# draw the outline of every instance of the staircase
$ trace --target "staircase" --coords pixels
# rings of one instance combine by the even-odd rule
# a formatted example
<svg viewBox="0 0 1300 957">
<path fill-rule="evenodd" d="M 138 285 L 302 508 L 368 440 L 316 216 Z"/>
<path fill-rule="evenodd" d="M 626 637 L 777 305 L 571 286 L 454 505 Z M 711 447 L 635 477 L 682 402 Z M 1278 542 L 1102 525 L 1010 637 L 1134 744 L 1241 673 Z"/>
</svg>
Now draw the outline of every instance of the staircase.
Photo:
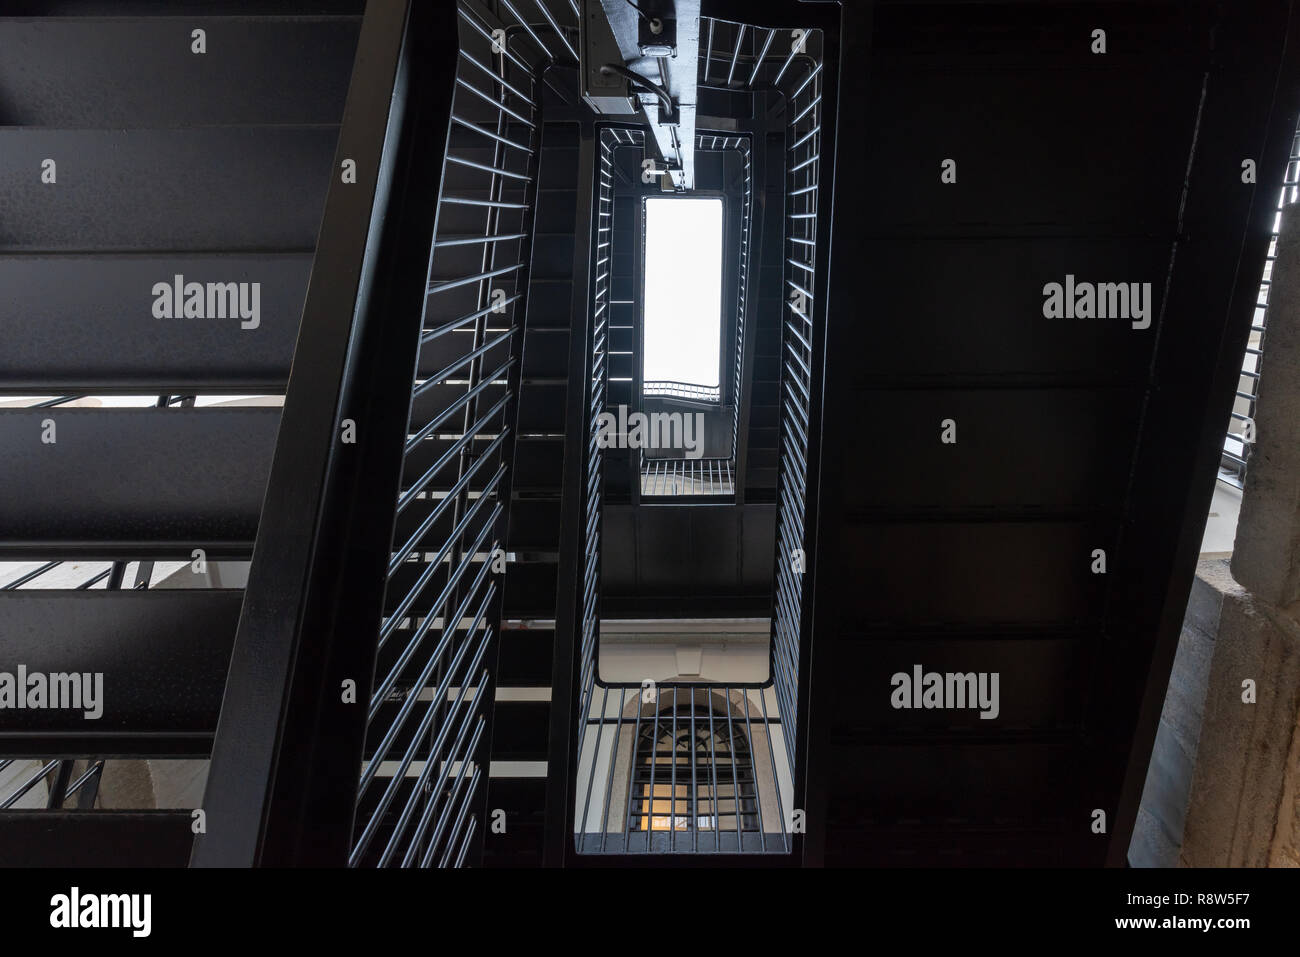
<svg viewBox="0 0 1300 957">
<path fill-rule="evenodd" d="M 637 27 L 632 5 L 553 0 L 181 2 L 162 15 L 152 4 L 28 0 L 0 21 L 0 448 L 0 671 L 103 677 L 98 702 L 6 710 L 0 728 L 0 775 L 24 775 L 0 796 L 0 840 L 9 863 L 231 866 L 574 866 L 679 851 L 675 776 L 665 832 L 655 835 L 656 767 L 676 774 L 679 739 L 749 761 L 730 793 L 733 834 L 723 841 L 717 781 L 705 816 L 692 781 L 691 830 L 712 817 L 711 852 L 779 864 L 1123 865 L 1251 318 L 1300 97 L 1300 21 L 1284 3 L 1106 4 L 1106 52 L 1090 50 L 1094 12 L 1082 4 L 703 3 L 695 121 L 702 135 L 747 137 L 754 215 L 745 285 L 734 292 L 745 335 L 722 388 L 736 393 L 735 503 L 642 502 L 637 458 L 595 451 L 593 416 L 639 393 L 636 236 L 604 254 L 609 219 L 633 210 L 605 148 L 634 122 L 595 115 L 579 93 L 580 10 Z M 641 736 L 638 683 L 600 684 L 596 652 L 601 617 L 772 618 L 770 679 L 729 688 L 674 684 L 666 748 L 657 721 Z M 201 808 L 97 808 L 106 765 L 170 759 L 209 761 Z M 1149 323 L 1045 316 L 1044 288 L 1067 279 L 1151 284 Z M 900 708 L 891 690 L 917 667 L 1000 677 L 996 719 L 977 709 Z M 598 737 L 613 723 L 627 745 L 626 811 L 575 827 L 580 771 L 621 752 Z M 697 146 L 700 185 L 728 188 L 740 174 Z M 1240 182 L 1242 157 L 1255 158 L 1260 184 Z M 761 788 L 794 803 L 758 807 Z"/>
<path fill-rule="evenodd" d="M 47 774 L 49 811 L 4 811 L 0 824 L 22 858 L 74 865 L 116 859 L 130 846 L 132 864 L 184 864 L 189 855 L 191 811 L 89 810 L 98 782 L 95 763 L 76 782 L 66 779 L 73 759 L 203 758 L 210 752 L 242 599 L 240 589 L 214 588 L 203 564 L 247 561 L 252 551 L 303 304 L 360 22 L 361 4 L 230 3 L 165 12 L 150 5 L 49 3 L 0 20 L 0 172 L 6 206 L 0 238 L 0 339 L 0 406 L 0 436 L 8 465 L 0 479 L 2 559 L 44 570 L 13 588 L 15 573 L 0 578 L 0 625 L 7 663 L 36 672 L 103 672 L 103 718 L 86 721 L 78 711 L 10 711 L 0 732 L 0 755 L 58 762 Z M 258 284 L 257 314 L 247 319 L 207 292 L 209 282 Z M 189 315 L 173 310 L 177 282 L 204 284 Z M 73 562 L 85 565 L 89 588 L 43 587 L 52 580 L 68 581 Z M 224 398 L 264 395 L 255 407 L 222 407 Z M 182 569 L 160 590 L 166 562 Z"/>
</svg>

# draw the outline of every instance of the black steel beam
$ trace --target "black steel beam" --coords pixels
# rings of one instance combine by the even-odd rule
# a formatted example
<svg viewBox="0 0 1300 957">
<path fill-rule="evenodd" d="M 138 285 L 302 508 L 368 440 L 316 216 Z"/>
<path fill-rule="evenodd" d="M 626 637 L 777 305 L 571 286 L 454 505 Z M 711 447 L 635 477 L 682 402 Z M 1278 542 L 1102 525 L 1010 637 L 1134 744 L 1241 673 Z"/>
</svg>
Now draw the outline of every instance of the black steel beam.
<svg viewBox="0 0 1300 957">
<path fill-rule="evenodd" d="M 194 549 L 203 549 L 208 557 L 248 553 L 254 537 L 280 416 L 279 408 L 178 408 L 94 409 L 57 407 L 0 410 L 0 448 L 5 449 L 6 467 L 0 471 L 0 528 L 5 529 L 0 556 L 120 558 L 176 556 L 189 559 Z"/>
<path fill-rule="evenodd" d="M 209 830 L 195 843 L 194 866 L 341 865 L 348 860 L 376 647 L 435 227 L 458 51 L 455 5 L 372 0 L 365 13 L 333 169 L 349 158 L 356 162 L 357 183 L 331 182 L 266 501 L 217 735 L 205 799 Z M 355 422 L 355 444 L 340 442 L 344 420 Z M 344 684 L 354 682 L 353 704 L 345 701 Z"/>
<path fill-rule="evenodd" d="M 205 126 L 168 129 L 50 129 L 35 127 L 0 127 L 0 167 L 6 176 L 6 214 L 0 226 L 0 249 L 9 252 L 158 251 L 310 251 L 320 225 L 324 188 L 331 177 L 330 158 L 337 131 L 331 126 Z M 18 171 L 40 170 L 46 158 L 56 159 L 57 182 L 52 185 Z M 153 302 L 147 288 L 138 295 L 145 309 Z"/>
<path fill-rule="evenodd" d="M 0 669 L 28 701 L 35 676 L 68 675 L 78 679 L 77 707 L 5 708 L 0 727 L 0 755 L 45 757 L 206 755 L 211 747 L 242 599 L 241 591 L 221 589 L 93 590 L 31 589 L 0 592 L 0 631 L 5 649 Z M 93 702 L 80 697 L 85 690 L 94 696 Z"/>
<path fill-rule="evenodd" d="M 0 341 L 7 343 L 0 355 L 0 394 L 255 394 L 284 392 L 312 262 L 310 251 L 284 254 L 112 254 L 12 255 L 0 257 Z M 176 275 L 204 284 L 205 309 L 208 282 L 245 283 L 246 302 L 251 306 L 252 283 L 258 284 L 256 319 L 242 319 L 233 311 L 222 317 L 160 319 L 154 315 L 152 289 L 160 282 L 174 288 Z M 114 330 L 107 348 L 105 329 Z"/>
<path fill-rule="evenodd" d="M 5 865 L 11 867 L 73 868 L 128 867 L 183 867 L 188 857 L 193 839 L 191 811 L 186 810 L 100 810 L 78 811 L 48 810 L 10 810 L 0 812 L 0 847 L 4 848 Z"/>
<path fill-rule="evenodd" d="M 573 820 L 576 795 L 573 778 L 577 764 L 577 734 L 583 578 L 589 408 L 592 384 L 590 372 L 593 284 L 591 248 L 596 218 L 597 135 L 589 120 L 580 125 L 576 226 L 570 320 L 569 382 L 565 405 L 564 466 L 561 499 L 560 551 L 556 582 L 555 632 L 546 817 L 543 856 L 544 867 L 563 867 L 574 854 Z"/>
<path fill-rule="evenodd" d="M 112 19 L 19 19 L 10 3 L 0 24 L 0 46 L 9 52 L 0 65 L 0 85 L 7 93 L 0 110 L 0 125 L 74 128 L 151 127 L 195 125 L 337 124 L 341 114 L 360 21 L 359 16 L 284 16 L 271 4 L 246 4 L 246 16 L 219 14 L 216 4 L 182 28 L 174 18 L 186 14 L 179 4 L 154 5 L 153 16 L 131 18 L 127 4 L 110 4 Z M 191 53 L 191 30 L 203 27 L 213 55 Z M 316 13 L 299 2 L 299 14 Z"/>
</svg>

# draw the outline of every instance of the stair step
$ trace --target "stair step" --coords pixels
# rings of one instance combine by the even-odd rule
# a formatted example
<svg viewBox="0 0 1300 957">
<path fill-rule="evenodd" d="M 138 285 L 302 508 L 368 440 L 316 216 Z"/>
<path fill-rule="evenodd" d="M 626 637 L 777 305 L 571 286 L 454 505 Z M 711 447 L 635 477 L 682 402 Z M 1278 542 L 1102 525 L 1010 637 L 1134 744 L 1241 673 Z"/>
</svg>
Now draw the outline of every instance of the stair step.
<svg viewBox="0 0 1300 957">
<path fill-rule="evenodd" d="M 171 16 L 123 17 L 112 19 L 41 18 L 0 20 L 0 47 L 8 51 L 0 65 L 0 87 L 6 94 L 0 109 L 0 126 L 91 127 L 113 128 L 248 124 L 338 124 L 342 115 L 360 24 L 358 17 L 204 17 L 183 23 Z M 203 27 L 207 35 L 208 54 L 194 55 L 190 30 Z"/>
<path fill-rule="evenodd" d="M 193 549 L 207 549 L 208 556 L 250 553 L 275 445 L 280 413 L 279 408 L 26 409 L 0 410 L 0 448 L 5 448 L 9 466 L 0 471 L 0 526 L 6 530 L 0 552 L 30 556 L 123 558 L 174 555 L 189 558 Z M 47 423 L 53 423 L 55 443 L 43 443 Z"/>
<path fill-rule="evenodd" d="M 147 394 L 179 394 L 211 392 L 282 392 L 286 386 L 313 257 L 306 253 L 258 255 L 0 255 L 0 334 L 0 393 L 35 394 L 138 390 Z M 176 275 L 203 284 L 206 310 L 208 283 L 258 283 L 257 324 L 239 317 L 237 300 L 223 317 L 158 319 L 153 310 L 155 283 L 173 287 Z M 213 291 L 213 306 L 227 306 L 225 288 Z M 58 330 L 58 348 L 53 348 L 47 335 L 33 330 Z"/>
<path fill-rule="evenodd" d="M 316 244 L 338 131 L 330 127 L 241 127 L 162 130 L 57 130 L 11 127 L 0 129 L 0 179 L 6 180 L 6 214 L 0 224 L 0 250 L 21 251 L 157 251 L 262 250 L 312 251 Z M 58 180 L 55 186 L 40 183 L 39 171 L 45 158 L 56 159 Z"/>
<path fill-rule="evenodd" d="M 0 754 L 42 757 L 208 755 L 217 721 L 243 597 L 242 590 L 160 588 L 152 590 L 83 590 L 27 589 L 0 591 L 0 613 L 6 645 L 3 670 L 13 675 L 21 664 L 28 676 L 60 673 L 103 676 L 89 681 L 98 689 L 98 718 L 87 718 L 84 699 L 78 708 L 7 709 L 0 730 Z"/>
<path fill-rule="evenodd" d="M 4 847 L 6 864 L 17 867 L 82 868 L 113 867 L 159 867 L 180 868 L 188 865 L 193 839 L 191 810 L 98 810 L 78 811 L 56 810 L 9 810 L 0 812 L 0 846 Z"/>
</svg>

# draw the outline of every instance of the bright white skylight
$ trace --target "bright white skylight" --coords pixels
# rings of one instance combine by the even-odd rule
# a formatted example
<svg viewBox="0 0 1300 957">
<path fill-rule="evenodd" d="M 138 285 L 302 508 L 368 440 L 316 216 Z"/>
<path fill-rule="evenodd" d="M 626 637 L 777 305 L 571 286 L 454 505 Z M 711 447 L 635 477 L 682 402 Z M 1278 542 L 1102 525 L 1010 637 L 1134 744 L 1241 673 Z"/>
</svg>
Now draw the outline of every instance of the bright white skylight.
<svg viewBox="0 0 1300 957">
<path fill-rule="evenodd" d="M 723 205 L 721 199 L 651 198 L 646 203 L 645 258 L 644 287 L 645 292 L 643 373 L 645 383 L 678 382 L 717 389 L 720 383 Z"/>
</svg>

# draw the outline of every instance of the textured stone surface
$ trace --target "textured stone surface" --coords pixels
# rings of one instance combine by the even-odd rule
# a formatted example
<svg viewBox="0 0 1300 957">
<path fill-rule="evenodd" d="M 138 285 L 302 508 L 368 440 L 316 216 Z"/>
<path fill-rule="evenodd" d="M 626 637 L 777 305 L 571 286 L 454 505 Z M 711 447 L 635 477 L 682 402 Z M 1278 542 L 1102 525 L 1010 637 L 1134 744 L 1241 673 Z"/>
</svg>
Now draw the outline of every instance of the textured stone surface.
<svg viewBox="0 0 1300 957">
<path fill-rule="evenodd" d="M 1284 607 L 1300 602 L 1300 205 L 1291 205 L 1284 210 L 1270 292 L 1256 411 L 1256 440 L 1249 459 L 1232 563 L 1233 577 L 1259 599 L 1275 606 Z"/>
<path fill-rule="evenodd" d="M 1189 866 L 1267 866 L 1273 858 L 1275 840 L 1284 840 L 1283 832 L 1295 812 L 1285 813 L 1284 796 L 1294 794 L 1297 715 L 1300 711 L 1300 625 L 1240 590 L 1225 594 L 1209 681 L 1191 796 L 1183 839 L 1182 862 Z M 1255 680 L 1256 703 L 1243 703 L 1243 680 Z"/>
<path fill-rule="evenodd" d="M 1132 867 L 1177 867 L 1196 760 L 1212 657 L 1225 591 L 1242 591 L 1232 582 L 1223 559 L 1201 561 L 1194 582 L 1171 674 L 1128 857 Z"/>
</svg>

